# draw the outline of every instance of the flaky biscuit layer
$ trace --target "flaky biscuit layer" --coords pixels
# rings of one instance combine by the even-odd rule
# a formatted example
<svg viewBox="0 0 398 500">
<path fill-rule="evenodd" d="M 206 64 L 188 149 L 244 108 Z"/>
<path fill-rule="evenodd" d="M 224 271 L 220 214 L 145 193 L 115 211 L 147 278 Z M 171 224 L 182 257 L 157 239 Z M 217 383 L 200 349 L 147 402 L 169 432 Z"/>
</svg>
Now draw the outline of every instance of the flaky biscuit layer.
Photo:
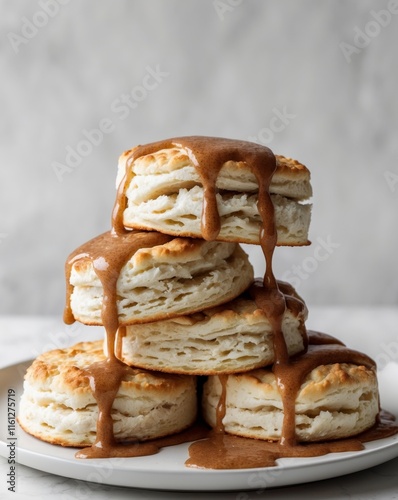
<svg viewBox="0 0 398 500">
<path fill-rule="evenodd" d="M 121 359 L 127 364 L 166 372 L 205 375 L 248 371 L 258 367 L 269 365 L 274 362 L 273 333 L 270 323 L 266 316 L 249 297 L 241 297 L 224 305 L 197 313 L 169 320 L 129 326 L 123 339 Z M 282 327 L 290 356 L 304 350 L 303 333 L 306 309 L 297 315 L 288 309 L 284 316 Z"/>
<path fill-rule="evenodd" d="M 183 149 L 171 148 L 138 158 L 132 163 L 127 160 L 132 150 L 125 153 L 120 157 L 117 186 L 127 170 L 131 176 L 130 184 L 124 188 L 128 203 L 123 216 L 124 226 L 138 229 L 154 230 L 168 234 L 190 237 L 201 237 L 201 219 L 203 200 L 203 189 L 199 175 L 190 158 Z M 221 225 L 221 229 L 217 239 L 221 241 L 232 241 L 242 243 L 259 243 L 259 233 L 261 221 L 257 208 L 258 194 L 258 187 L 256 179 L 249 166 L 243 162 L 228 161 L 223 165 L 217 180 L 218 193 L 217 202 Z M 277 169 L 272 180 L 270 191 L 275 209 L 275 219 L 278 235 L 278 245 L 308 245 L 308 233 L 311 216 L 311 205 L 304 201 L 311 197 L 310 171 L 296 160 L 277 155 Z"/>
<path fill-rule="evenodd" d="M 343 364 L 322 365 L 313 370 L 302 385 L 296 399 L 296 436 L 299 441 L 318 441 L 343 438 L 356 435 L 374 425 L 379 411 L 377 379 L 375 373 L 366 367 L 342 363 Z M 269 369 L 262 369 L 244 374 L 227 376 L 226 414 L 223 420 L 226 432 L 240 436 L 274 441 L 280 439 L 283 419 L 283 406 L 274 374 Z M 203 411 L 206 421 L 214 427 L 216 421 L 216 408 L 220 398 L 221 385 L 217 376 L 210 377 L 204 386 Z"/>
<path fill-rule="evenodd" d="M 29 368 L 25 377 L 23 394 L 21 399 L 18 422 L 25 431 L 42 440 L 55 444 L 80 447 L 92 444 L 95 439 L 98 408 L 90 387 L 88 374 L 86 370 L 91 364 L 104 359 L 102 341 L 79 343 L 72 347 L 47 352 L 38 357 Z M 115 436 L 118 441 L 135 440 L 146 440 L 171 434 L 182 430 L 192 424 L 196 417 L 197 403 L 194 377 L 153 373 L 138 369 L 132 369 L 124 377 L 113 405 L 112 414 Z"/>
<path fill-rule="evenodd" d="M 192 313 L 227 302 L 241 294 L 253 281 L 253 270 L 245 252 L 237 244 L 220 242 L 207 242 L 202 240 L 183 238 L 176 238 L 166 244 L 147 249 L 142 249 L 135 253 L 122 269 L 117 284 L 119 320 L 120 324 L 132 324 L 155 321 Z M 101 283 L 95 272 L 92 262 L 88 260 L 80 260 L 73 265 L 70 278 L 73 289 L 71 296 L 71 306 L 74 317 L 79 321 L 86 324 L 102 324 L 101 315 L 103 292 Z"/>
</svg>

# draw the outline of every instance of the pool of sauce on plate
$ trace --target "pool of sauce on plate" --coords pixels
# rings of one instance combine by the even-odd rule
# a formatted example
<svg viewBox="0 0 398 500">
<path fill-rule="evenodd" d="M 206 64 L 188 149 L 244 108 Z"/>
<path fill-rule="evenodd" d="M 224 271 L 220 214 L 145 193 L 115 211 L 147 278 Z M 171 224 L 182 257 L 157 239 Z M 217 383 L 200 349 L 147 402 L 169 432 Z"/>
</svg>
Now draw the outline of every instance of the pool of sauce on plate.
<svg viewBox="0 0 398 500">
<path fill-rule="evenodd" d="M 69 324 L 74 321 L 69 299 L 74 288 L 68 283 L 72 266 L 82 261 L 90 260 L 103 287 L 103 302 L 101 317 L 106 333 L 107 357 L 105 361 L 93 364 L 87 370 L 91 387 L 99 409 L 96 440 L 93 445 L 78 452 L 76 456 L 82 458 L 149 455 L 157 452 L 161 447 L 194 441 L 189 448 L 188 466 L 211 468 L 239 468 L 273 466 L 277 458 L 288 457 L 318 456 L 335 451 L 350 451 L 363 449 L 362 441 L 386 437 L 398 431 L 390 415 L 381 412 L 375 428 L 356 438 L 323 443 L 298 444 L 295 435 L 295 399 L 300 386 L 306 375 L 317 365 L 343 362 L 362 364 L 374 370 L 374 362 L 367 356 L 349 349 L 331 337 L 315 333 L 306 338 L 304 326 L 305 353 L 290 359 L 282 330 L 282 320 L 287 306 L 286 291 L 273 274 L 272 261 L 277 238 L 273 204 L 269 192 L 270 183 L 276 168 L 276 158 L 269 148 L 250 142 L 208 137 L 194 136 L 160 141 L 135 148 L 128 157 L 125 176 L 120 184 L 112 215 L 112 230 L 79 247 L 69 258 L 66 265 L 67 296 L 64 320 Z M 212 431 L 204 426 L 194 426 L 184 432 L 168 437 L 141 443 L 120 444 L 116 442 L 113 432 L 112 405 L 122 380 L 130 368 L 117 359 L 117 353 L 121 348 L 123 332 L 120 328 L 117 304 L 117 280 L 122 268 L 137 250 L 163 244 L 174 238 L 155 232 L 126 231 L 123 222 L 123 213 L 126 207 L 125 191 L 131 179 L 132 171 L 128 166 L 138 158 L 152 154 L 159 150 L 173 147 L 183 148 L 199 173 L 204 191 L 201 223 L 202 237 L 210 241 L 216 239 L 221 229 L 216 197 L 217 192 L 216 181 L 223 164 L 228 161 L 243 162 L 249 165 L 258 182 L 258 208 L 262 221 L 260 240 L 266 266 L 264 278 L 251 286 L 249 292 L 258 307 L 264 311 L 273 329 L 275 360 L 273 368 L 282 400 L 284 414 L 281 439 L 273 443 L 260 440 L 243 438 L 226 434 L 222 422 L 226 409 L 227 376 L 219 375 L 222 388 L 217 410 L 216 427 Z M 300 301 L 292 297 L 288 306 Z"/>
<path fill-rule="evenodd" d="M 378 422 L 370 429 L 354 437 L 330 441 L 311 443 L 297 443 L 293 445 L 281 444 L 281 442 L 272 442 L 256 439 L 245 438 L 213 430 L 209 432 L 210 436 L 206 439 L 192 443 L 189 447 L 190 458 L 184 463 L 190 467 L 214 469 L 239 469 L 277 466 L 276 460 L 283 458 L 297 458 L 321 456 L 330 453 L 359 451 L 364 449 L 363 443 L 391 436 L 398 432 L 398 428 L 395 424 L 395 417 L 387 412 L 381 411 Z"/>
</svg>

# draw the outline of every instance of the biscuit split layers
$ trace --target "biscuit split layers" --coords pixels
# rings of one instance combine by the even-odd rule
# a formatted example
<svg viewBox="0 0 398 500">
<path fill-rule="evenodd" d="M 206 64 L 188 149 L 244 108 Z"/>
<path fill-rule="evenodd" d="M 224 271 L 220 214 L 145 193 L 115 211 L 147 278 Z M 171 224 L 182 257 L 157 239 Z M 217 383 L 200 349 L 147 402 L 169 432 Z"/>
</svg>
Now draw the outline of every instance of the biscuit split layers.
<svg viewBox="0 0 398 500">
<path fill-rule="evenodd" d="M 122 268 L 117 284 L 119 321 L 121 325 L 149 322 L 195 312 L 227 302 L 238 296 L 249 287 L 253 280 L 253 270 L 246 254 L 238 244 L 222 242 L 207 242 L 203 240 L 184 238 L 175 238 L 166 244 L 138 250 Z M 75 262 L 71 271 L 70 282 L 73 286 L 70 302 L 75 319 L 85 324 L 94 325 L 102 325 L 101 314 L 103 295 L 103 288 L 90 260 L 83 259 Z"/>
<path fill-rule="evenodd" d="M 92 444 L 95 440 L 98 408 L 90 387 L 88 375 L 85 370 L 91 364 L 105 359 L 102 348 L 102 341 L 83 342 L 69 348 L 50 351 L 39 356 L 28 369 L 24 383 L 24 392 L 21 399 L 18 422 L 25 431 L 41 440 L 60 445 L 79 447 Z M 197 408 L 196 386 L 195 377 L 154 373 L 132 368 L 124 377 L 114 402 L 112 411 L 115 439 L 120 441 L 153 439 L 182 431 L 195 421 Z"/>
<path fill-rule="evenodd" d="M 296 436 L 299 441 L 320 441 L 350 437 L 358 434 L 374 425 L 379 411 L 377 379 L 373 371 L 363 366 L 343 364 L 320 365 L 307 376 L 298 393 L 296 400 Z M 283 406 L 274 374 L 269 369 L 261 369 L 245 374 L 227 376 L 226 411 L 223 423 L 227 433 L 245 437 L 275 441 L 280 439 L 283 417 Z M 217 376 L 210 377 L 204 386 L 203 403 L 203 414 L 206 421 L 213 427 L 216 422 L 216 408 L 220 397 L 221 385 Z"/>
<path fill-rule="evenodd" d="M 121 360 L 128 365 L 168 372 L 204 375 L 247 371 L 274 363 L 273 332 L 269 321 L 264 312 L 256 306 L 255 302 L 245 294 L 222 306 L 205 310 L 201 312 L 164 321 L 128 326 L 122 342 Z M 304 305 L 298 313 L 287 308 L 283 319 L 282 327 L 289 355 L 297 354 L 304 349 L 305 321 L 307 317 L 307 310 Z"/>
<path fill-rule="evenodd" d="M 118 186 L 127 170 L 131 179 L 125 190 L 127 205 L 123 215 L 123 222 L 125 227 L 148 230 L 155 230 L 167 234 L 201 238 L 201 217 L 203 201 L 203 189 L 199 175 L 187 153 L 183 148 L 173 147 L 137 158 L 133 163 L 128 161 L 129 156 L 133 150 L 127 151 L 120 157 L 117 181 Z M 218 176 L 216 185 L 218 189 L 217 202 L 221 226 L 218 240 L 258 244 L 261 220 L 257 207 L 258 195 L 258 185 L 256 179 L 249 166 L 244 162 L 227 161 L 223 166 Z M 312 195 L 309 170 L 297 161 L 277 155 L 277 167 L 269 189 L 274 206 L 279 245 L 307 245 L 311 213 L 311 206 L 307 201 Z"/>
</svg>

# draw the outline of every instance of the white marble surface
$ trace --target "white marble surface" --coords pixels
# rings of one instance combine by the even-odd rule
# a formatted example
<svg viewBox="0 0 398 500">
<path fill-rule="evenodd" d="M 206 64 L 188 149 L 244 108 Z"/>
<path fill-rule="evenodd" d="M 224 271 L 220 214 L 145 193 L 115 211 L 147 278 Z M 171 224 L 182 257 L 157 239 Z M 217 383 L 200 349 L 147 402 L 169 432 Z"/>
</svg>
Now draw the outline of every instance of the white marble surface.
<svg viewBox="0 0 398 500">
<path fill-rule="evenodd" d="M 279 249 L 276 259 L 277 275 L 299 279 L 301 292 L 307 300 L 318 305 L 364 304 L 395 305 L 398 300 L 396 270 L 398 183 L 397 100 L 398 76 L 398 15 L 386 13 L 391 0 L 264 0 L 38 0 L 0 1 L 0 136 L 0 214 L 7 214 L 0 220 L 0 314 L 59 314 L 63 299 L 63 263 L 70 251 L 94 235 L 109 229 L 118 154 L 134 145 L 173 136 L 199 134 L 245 139 L 252 137 L 270 146 L 275 152 L 296 157 L 311 168 L 314 188 L 314 212 L 311 231 L 313 246 L 303 249 Z M 59 179 L 53 170 L 54 162 L 66 163 L 68 147 L 76 150 L 105 117 L 113 122 L 114 130 L 93 141 L 98 142 Z M 333 245 L 323 261 L 315 260 L 317 246 L 329 238 Z M 350 44 L 354 52 L 346 58 L 340 44 Z M 262 269 L 262 260 L 252 247 L 253 263 Z M 132 98 L 131 107 L 120 108 L 124 94 Z M 156 80 L 147 78 L 158 67 L 161 73 Z M 43 5 L 52 5 L 52 15 L 46 17 Z M 279 112 L 285 115 L 284 121 L 274 122 Z M 382 11 L 381 22 L 374 19 Z M 29 27 L 33 21 L 42 27 Z"/>
<path fill-rule="evenodd" d="M 6 488 L 6 475 L 9 467 L 5 459 L 0 457 L 0 498 L 5 500 L 38 498 L 56 500 L 83 500 L 88 498 L 103 499 L 198 499 L 212 498 L 220 500 L 253 500 L 262 498 L 306 500 L 311 497 L 326 499 L 390 500 L 398 498 L 398 458 L 370 469 L 338 478 L 308 484 L 269 490 L 261 492 L 251 491 L 217 493 L 165 492 L 113 487 L 69 479 L 53 475 L 20 465 L 17 468 L 17 493 L 9 493 Z M 361 350 L 369 354 L 379 361 L 381 378 L 388 376 L 398 359 L 398 308 L 326 308 L 312 307 L 307 327 L 332 334 L 342 339 L 350 346 Z M 92 339 L 101 335 L 101 329 L 94 327 L 65 327 L 58 317 L 27 317 L 5 316 L 0 318 L 0 330 L 2 338 L 2 348 L 0 352 L 0 367 L 31 358 L 48 349 L 65 346 L 84 339 Z M 396 394 L 394 377 L 390 386 L 392 395 Z"/>
</svg>

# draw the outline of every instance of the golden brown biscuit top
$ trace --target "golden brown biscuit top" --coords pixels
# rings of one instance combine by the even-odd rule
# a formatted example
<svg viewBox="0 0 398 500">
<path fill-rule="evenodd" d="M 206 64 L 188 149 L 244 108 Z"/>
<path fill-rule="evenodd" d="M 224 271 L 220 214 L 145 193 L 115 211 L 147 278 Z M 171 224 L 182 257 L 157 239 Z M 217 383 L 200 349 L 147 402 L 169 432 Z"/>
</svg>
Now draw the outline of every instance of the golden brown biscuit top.
<svg viewBox="0 0 398 500">
<path fill-rule="evenodd" d="M 25 378 L 32 386 L 48 386 L 55 382 L 58 389 L 78 393 L 91 393 L 89 377 L 87 370 L 91 364 L 106 360 L 103 350 L 103 340 L 91 342 L 81 342 L 71 347 L 49 351 L 42 354 L 33 362 L 26 372 Z M 124 377 L 121 386 L 122 391 L 131 388 L 157 392 L 164 394 L 171 392 L 185 384 L 190 379 L 177 375 L 161 374 L 140 369 L 130 368 Z"/>
<path fill-rule="evenodd" d="M 173 171 L 192 162 L 185 150 L 177 147 L 171 148 L 163 149 L 136 159 L 135 163 L 143 168 L 147 169 L 154 166 L 160 171 Z M 308 168 L 297 160 L 281 155 L 275 155 L 277 162 L 277 168 L 274 176 L 286 176 L 298 175 L 307 177 L 311 176 Z M 120 162 L 126 162 L 131 156 L 138 146 L 122 153 L 120 157 Z M 231 161 L 230 163 L 239 168 L 247 169 L 248 167 L 245 162 L 237 162 Z"/>
</svg>

